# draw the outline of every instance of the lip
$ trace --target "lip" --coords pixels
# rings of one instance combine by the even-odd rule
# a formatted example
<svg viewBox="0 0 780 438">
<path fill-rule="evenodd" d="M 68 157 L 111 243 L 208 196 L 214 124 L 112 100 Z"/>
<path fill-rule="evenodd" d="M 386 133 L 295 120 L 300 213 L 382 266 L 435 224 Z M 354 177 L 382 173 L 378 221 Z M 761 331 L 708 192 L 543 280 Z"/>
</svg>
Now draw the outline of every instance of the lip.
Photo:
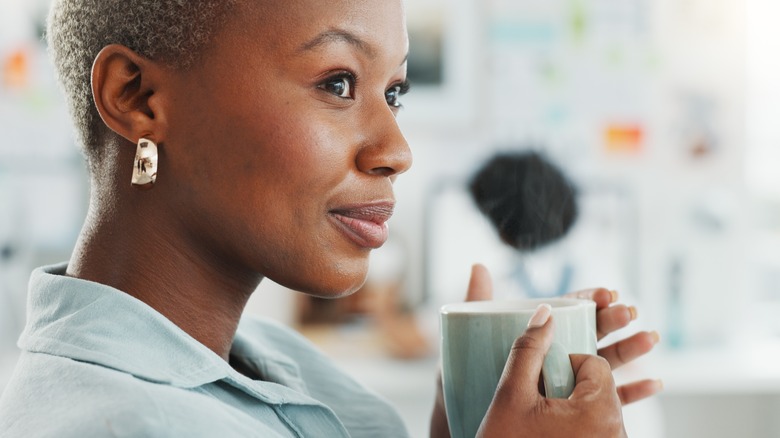
<svg viewBox="0 0 780 438">
<path fill-rule="evenodd" d="M 330 210 L 329 214 L 338 229 L 349 239 L 359 247 L 374 249 L 381 247 L 388 239 L 389 231 L 387 222 L 393 214 L 394 202 L 376 202 L 374 203 L 345 206 Z"/>
</svg>

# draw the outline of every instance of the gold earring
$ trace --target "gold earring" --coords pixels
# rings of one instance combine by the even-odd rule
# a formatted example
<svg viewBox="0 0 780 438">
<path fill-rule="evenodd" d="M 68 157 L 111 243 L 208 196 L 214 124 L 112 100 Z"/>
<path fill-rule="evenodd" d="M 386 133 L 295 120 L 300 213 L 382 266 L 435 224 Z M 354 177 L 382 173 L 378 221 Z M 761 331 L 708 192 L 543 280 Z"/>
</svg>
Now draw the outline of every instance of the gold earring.
<svg viewBox="0 0 780 438">
<path fill-rule="evenodd" d="M 156 180 L 158 163 L 158 153 L 156 144 L 150 140 L 142 138 L 138 141 L 134 164 L 132 180 L 132 185 L 140 189 L 148 189 L 152 188 Z"/>
</svg>

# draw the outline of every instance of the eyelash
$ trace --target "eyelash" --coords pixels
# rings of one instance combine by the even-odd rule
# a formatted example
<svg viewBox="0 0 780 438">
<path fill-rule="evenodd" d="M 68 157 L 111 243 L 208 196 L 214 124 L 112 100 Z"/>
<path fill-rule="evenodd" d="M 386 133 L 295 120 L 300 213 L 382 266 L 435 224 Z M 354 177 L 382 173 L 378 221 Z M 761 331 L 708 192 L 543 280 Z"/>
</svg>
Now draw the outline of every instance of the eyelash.
<svg viewBox="0 0 780 438">
<path fill-rule="evenodd" d="M 409 80 L 406 79 L 401 82 L 393 85 L 385 92 L 386 96 L 389 91 L 393 89 L 397 89 L 397 99 L 409 92 L 411 85 Z M 400 102 L 398 102 L 390 107 L 401 108 L 404 106 Z"/>
<path fill-rule="evenodd" d="M 354 92 L 358 82 L 357 76 L 349 72 L 344 71 L 331 76 L 330 76 L 317 86 L 324 91 L 343 99 L 354 99 Z M 410 88 L 410 83 L 408 79 L 405 79 L 404 81 L 391 85 L 385 92 L 386 99 L 388 93 L 395 89 L 397 93 L 396 99 L 397 99 L 406 94 Z M 328 86 L 345 80 L 347 84 L 346 88 L 349 92 L 349 97 L 341 95 L 344 91 L 340 93 L 328 88 Z M 388 105 L 392 108 L 402 108 L 403 106 L 400 102 L 392 103 L 388 102 Z"/>
<path fill-rule="evenodd" d="M 358 78 L 353 74 L 349 72 L 344 71 L 333 75 L 327 78 L 321 83 L 317 87 L 321 89 L 336 96 L 344 99 L 349 98 L 354 98 L 354 90 L 356 86 Z M 343 96 L 336 92 L 327 88 L 327 86 L 344 80 L 346 80 L 349 93 L 349 97 Z"/>
</svg>

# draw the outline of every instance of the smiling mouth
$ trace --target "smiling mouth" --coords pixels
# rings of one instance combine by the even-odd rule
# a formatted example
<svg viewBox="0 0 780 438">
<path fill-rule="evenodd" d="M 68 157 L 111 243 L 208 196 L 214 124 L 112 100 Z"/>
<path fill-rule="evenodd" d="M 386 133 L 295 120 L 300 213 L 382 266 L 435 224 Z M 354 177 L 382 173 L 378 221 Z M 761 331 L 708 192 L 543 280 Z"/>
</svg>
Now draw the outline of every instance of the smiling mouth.
<svg viewBox="0 0 780 438">
<path fill-rule="evenodd" d="M 376 203 L 378 204 L 361 205 L 336 209 L 329 211 L 330 217 L 334 218 L 338 229 L 349 239 L 358 246 L 365 248 L 375 249 L 380 247 L 387 241 L 389 233 L 387 222 L 392 215 L 394 207 L 393 203 Z"/>
</svg>

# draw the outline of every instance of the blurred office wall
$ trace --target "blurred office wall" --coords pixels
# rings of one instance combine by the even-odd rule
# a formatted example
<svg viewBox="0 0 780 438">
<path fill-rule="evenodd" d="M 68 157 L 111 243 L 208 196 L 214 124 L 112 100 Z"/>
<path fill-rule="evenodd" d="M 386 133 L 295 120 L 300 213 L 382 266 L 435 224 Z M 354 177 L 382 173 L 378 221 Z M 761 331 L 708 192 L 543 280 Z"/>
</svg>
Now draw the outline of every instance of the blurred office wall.
<svg viewBox="0 0 780 438">
<path fill-rule="evenodd" d="M 26 284 L 31 268 L 38 265 L 66 260 L 74 242 L 86 209 L 88 187 L 80 156 L 73 143 L 70 122 L 41 38 L 49 1 L 27 1 L 5 0 L 0 3 L 0 137 L 0 274 L 0 388 L 4 385 L 16 356 L 15 342 L 25 321 Z"/>
</svg>

